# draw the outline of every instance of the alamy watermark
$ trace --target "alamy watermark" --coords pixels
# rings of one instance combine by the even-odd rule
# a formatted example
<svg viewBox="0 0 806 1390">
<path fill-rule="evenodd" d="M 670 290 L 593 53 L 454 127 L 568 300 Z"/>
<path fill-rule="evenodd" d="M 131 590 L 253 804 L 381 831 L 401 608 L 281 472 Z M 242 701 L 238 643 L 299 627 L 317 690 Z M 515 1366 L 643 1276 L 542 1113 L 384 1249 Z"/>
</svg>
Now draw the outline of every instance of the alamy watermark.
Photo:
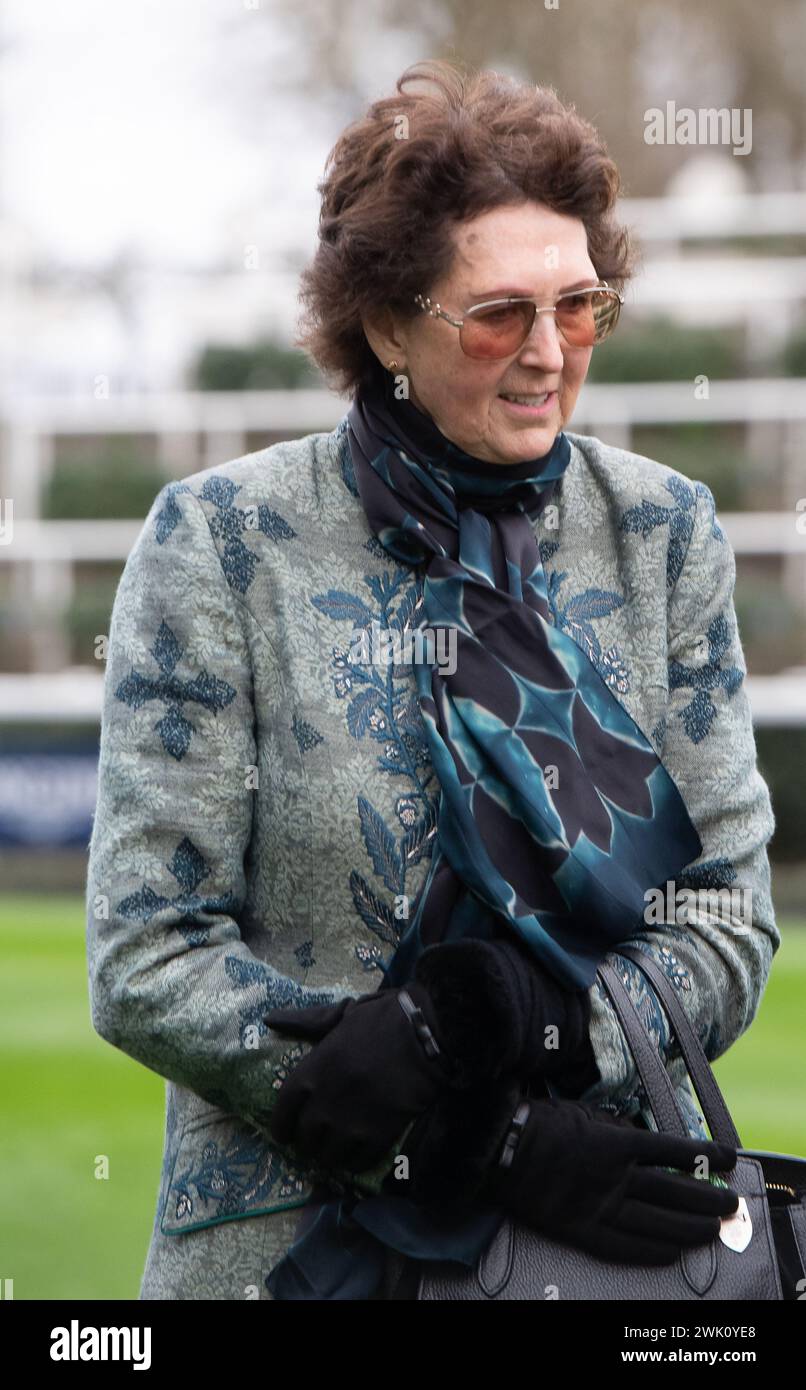
<svg viewBox="0 0 806 1390">
<path fill-rule="evenodd" d="M 51 1332 L 50 1359 L 56 1361 L 128 1361 L 133 1363 L 133 1370 L 148 1370 L 151 1366 L 151 1327 L 106 1327 L 80 1326 L 79 1319 L 72 1319 L 69 1326 L 55 1326 Z"/>
<path fill-rule="evenodd" d="M 665 109 L 659 107 L 647 109 L 644 113 L 644 140 L 646 144 L 731 145 L 733 155 L 748 155 L 752 148 L 752 110 L 748 108 L 678 108 L 672 99 L 666 102 Z"/>
<path fill-rule="evenodd" d="M 371 623 L 360 628 L 354 628 L 350 640 L 350 662 L 356 665 L 424 664 L 435 665 L 443 676 L 454 674 L 457 668 L 457 630 L 452 627 L 405 629 L 385 628 L 374 618 Z"/>
<path fill-rule="evenodd" d="M 752 926 L 752 890 L 748 888 L 682 888 L 675 890 L 674 880 L 666 880 L 665 888 L 657 887 L 646 891 L 644 895 L 645 905 L 643 919 L 649 925 L 660 925 L 667 922 L 674 922 L 683 925 L 694 919 L 697 914 L 718 916 L 723 921 L 731 919 L 747 927 Z"/>
</svg>

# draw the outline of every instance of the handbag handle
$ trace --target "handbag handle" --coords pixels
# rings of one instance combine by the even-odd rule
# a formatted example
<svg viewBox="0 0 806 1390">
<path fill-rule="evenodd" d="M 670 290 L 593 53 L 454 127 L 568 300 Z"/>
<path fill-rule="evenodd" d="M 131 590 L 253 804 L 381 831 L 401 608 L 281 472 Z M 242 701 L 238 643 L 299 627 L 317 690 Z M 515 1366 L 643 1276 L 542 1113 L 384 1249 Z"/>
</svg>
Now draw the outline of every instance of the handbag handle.
<svg viewBox="0 0 806 1390">
<path fill-rule="evenodd" d="M 703 1047 L 668 978 L 656 962 L 635 946 L 620 947 L 619 953 L 627 956 L 645 972 L 665 1009 L 682 1054 L 684 1062 L 712 1136 L 720 1142 L 724 1142 L 739 1148 L 743 1147 L 726 1102 Z"/>
<path fill-rule="evenodd" d="M 623 1030 L 659 1131 L 688 1136 L 689 1130 L 667 1070 L 643 1024 L 620 976 L 612 965 L 604 961 L 597 970 L 597 975 L 610 998 Z M 635 947 L 621 946 L 619 952 L 634 962 L 650 980 L 666 1009 L 713 1139 L 741 1148 L 741 1142 L 708 1061 L 691 1024 L 671 990 L 671 984 L 656 965 Z"/>
<path fill-rule="evenodd" d="M 657 1127 L 660 1132 L 676 1134 L 684 1137 L 688 1135 L 688 1127 L 668 1073 L 616 969 L 607 962 L 601 962 L 597 974 L 611 1001 L 631 1053 Z"/>
</svg>

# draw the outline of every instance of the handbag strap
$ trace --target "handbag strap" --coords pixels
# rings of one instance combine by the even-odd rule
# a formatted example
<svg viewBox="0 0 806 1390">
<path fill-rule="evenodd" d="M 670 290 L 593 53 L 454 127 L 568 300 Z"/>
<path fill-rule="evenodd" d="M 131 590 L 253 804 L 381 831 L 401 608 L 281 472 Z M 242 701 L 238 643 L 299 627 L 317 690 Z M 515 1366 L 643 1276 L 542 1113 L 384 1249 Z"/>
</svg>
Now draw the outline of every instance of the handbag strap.
<svg viewBox="0 0 806 1390">
<path fill-rule="evenodd" d="M 664 1007 L 677 1040 L 689 1075 L 713 1139 L 741 1148 L 742 1144 L 722 1093 L 702 1045 L 668 978 L 655 961 L 635 946 L 620 946 L 618 953 L 630 958 L 646 975 Z"/>
<path fill-rule="evenodd" d="M 687 1137 L 689 1130 L 667 1070 L 616 969 L 606 961 L 598 967 L 597 974 L 609 996 L 620 1022 L 647 1097 L 648 1103 L 659 1131 Z"/>
</svg>

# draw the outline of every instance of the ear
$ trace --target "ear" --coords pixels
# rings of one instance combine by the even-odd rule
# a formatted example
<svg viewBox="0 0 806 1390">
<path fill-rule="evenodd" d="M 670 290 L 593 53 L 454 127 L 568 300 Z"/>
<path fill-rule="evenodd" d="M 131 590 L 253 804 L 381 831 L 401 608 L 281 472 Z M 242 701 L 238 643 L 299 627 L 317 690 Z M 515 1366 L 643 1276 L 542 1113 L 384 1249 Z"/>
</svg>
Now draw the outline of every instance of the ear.
<svg viewBox="0 0 806 1390">
<path fill-rule="evenodd" d="M 369 345 L 383 366 L 387 367 L 389 362 L 394 360 L 401 364 L 407 361 L 408 337 L 402 323 L 397 320 L 389 308 L 386 306 L 370 313 L 362 314 L 362 325 Z"/>
</svg>

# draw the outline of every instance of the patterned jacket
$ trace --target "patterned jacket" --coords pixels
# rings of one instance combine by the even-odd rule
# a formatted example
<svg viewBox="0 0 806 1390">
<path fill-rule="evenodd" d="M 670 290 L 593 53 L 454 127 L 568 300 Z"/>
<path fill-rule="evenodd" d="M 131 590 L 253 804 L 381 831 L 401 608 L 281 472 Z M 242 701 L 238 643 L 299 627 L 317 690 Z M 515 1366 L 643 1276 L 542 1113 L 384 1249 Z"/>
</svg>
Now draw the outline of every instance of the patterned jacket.
<svg viewBox="0 0 806 1390">
<path fill-rule="evenodd" d="M 102 1037 L 167 1080 L 164 1154 L 149 1260 L 151 1297 L 243 1297 L 203 1282 L 201 1241 L 195 1275 L 172 1285 L 165 1272 L 176 1237 L 233 1221 L 242 1235 L 250 1220 L 304 1204 L 316 1174 L 269 1138 L 271 1110 L 284 1077 L 309 1048 L 270 1031 L 261 1020 L 270 1007 L 331 1001 L 372 990 L 400 935 L 400 899 L 412 900 L 425 879 L 437 821 L 439 786 L 430 763 L 411 665 L 368 665 L 352 659 L 352 632 L 374 620 L 384 629 L 406 629 L 420 592 L 418 574 L 389 557 L 368 527 L 351 468 L 344 416 L 335 430 L 281 443 L 166 485 L 156 497 L 120 580 L 110 623 L 96 807 L 87 878 L 87 941 L 92 1024 Z M 767 844 L 775 826 L 767 787 L 759 773 L 733 600 L 735 561 L 708 488 L 661 463 L 568 431 L 573 454 L 551 506 L 534 519 L 554 621 L 581 645 L 677 781 L 704 847 L 673 888 L 737 890 L 669 913 L 633 937 L 669 976 L 711 1060 L 724 1053 L 754 1019 L 780 939 L 771 900 Z M 597 982 L 592 988 L 591 1038 L 603 1080 L 583 1098 L 653 1122 L 615 1012 Z M 667 1065 L 693 1136 L 706 1134 L 660 1002 L 632 962 L 610 954 Z M 374 1191 L 387 1163 L 367 1175 L 337 1175 L 347 1190 Z"/>
</svg>

